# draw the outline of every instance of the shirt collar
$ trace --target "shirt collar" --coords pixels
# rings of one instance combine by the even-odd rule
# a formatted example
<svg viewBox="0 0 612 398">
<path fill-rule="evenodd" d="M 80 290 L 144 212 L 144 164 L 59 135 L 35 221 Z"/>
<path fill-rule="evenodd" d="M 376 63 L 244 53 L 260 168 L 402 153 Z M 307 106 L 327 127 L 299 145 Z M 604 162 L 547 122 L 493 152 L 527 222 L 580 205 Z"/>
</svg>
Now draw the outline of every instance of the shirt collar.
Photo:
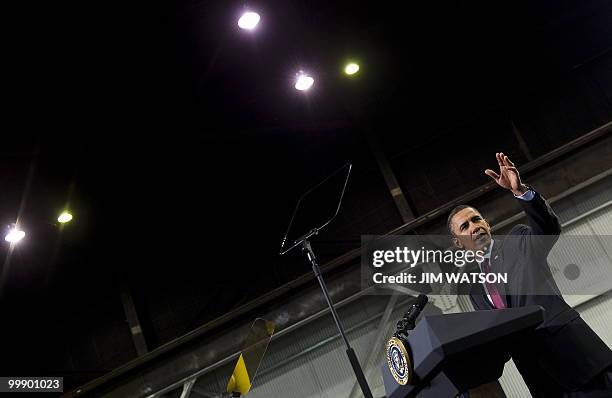
<svg viewBox="0 0 612 398">
<path fill-rule="evenodd" d="M 484 257 L 486 258 L 490 258 L 491 256 L 493 244 L 494 244 L 494 240 L 492 238 L 490 244 L 488 248 L 488 252 L 486 253 Z"/>
<path fill-rule="evenodd" d="M 488 247 L 488 251 L 482 256 L 485 258 L 490 259 L 491 257 L 492 249 L 494 242 L 494 241 L 492 238 L 491 241 Z"/>
</svg>

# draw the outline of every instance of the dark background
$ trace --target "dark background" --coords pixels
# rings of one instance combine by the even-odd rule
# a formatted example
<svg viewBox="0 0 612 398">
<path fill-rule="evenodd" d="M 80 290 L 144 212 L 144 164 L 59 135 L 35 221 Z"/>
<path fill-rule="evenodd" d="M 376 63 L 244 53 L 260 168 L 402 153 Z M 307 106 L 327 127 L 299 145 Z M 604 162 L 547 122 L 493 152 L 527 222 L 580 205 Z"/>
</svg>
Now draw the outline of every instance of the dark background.
<svg viewBox="0 0 612 398">
<path fill-rule="evenodd" d="M 504 151 L 520 166 L 612 120 L 612 4 L 608 1 L 440 1 L 366 4 L 345 1 L 279 1 L 249 3 L 263 16 L 257 31 L 244 33 L 235 26 L 244 4 L 234 1 L 177 1 L 154 9 L 151 4 L 9 4 L 4 14 L 3 143 L 0 148 L 0 224 L 14 223 L 17 217 L 28 235 L 14 250 L 9 260 L 2 260 L 2 290 L 0 296 L 2 374 L 6 376 L 60 375 L 66 378 L 66 391 L 136 358 L 117 285 L 118 274 L 128 281 L 150 350 L 168 342 L 310 270 L 296 254 L 287 258 L 277 256 L 280 241 L 298 196 L 328 173 L 350 160 L 355 165 L 343 209 L 330 231 L 316 243 L 324 260 L 341 254 L 358 243 L 361 234 L 384 233 L 403 223 L 377 166 L 365 132 L 374 136 L 387 157 L 416 216 L 435 208 L 487 182 L 483 169 L 495 166 L 494 152 Z M 308 93 L 296 92 L 292 79 L 301 68 L 313 74 L 316 82 Z M 67 203 L 76 219 L 60 231 L 54 220 Z M 351 79 L 341 73 L 347 58 L 359 61 L 361 72 Z M 524 138 L 528 151 L 518 145 L 515 129 Z M 8 244 L 0 245 L 2 259 L 9 259 Z"/>
</svg>

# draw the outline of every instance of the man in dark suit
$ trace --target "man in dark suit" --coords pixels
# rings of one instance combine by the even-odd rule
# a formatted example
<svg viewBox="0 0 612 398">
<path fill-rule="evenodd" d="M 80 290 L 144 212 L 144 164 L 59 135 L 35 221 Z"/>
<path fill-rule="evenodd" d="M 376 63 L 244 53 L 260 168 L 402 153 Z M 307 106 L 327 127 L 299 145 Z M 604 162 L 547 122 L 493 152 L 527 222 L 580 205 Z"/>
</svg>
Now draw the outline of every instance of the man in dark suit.
<svg viewBox="0 0 612 398">
<path fill-rule="evenodd" d="M 547 261 L 548 254 L 558 238 L 561 228 L 558 218 L 544 198 L 532 188 L 522 183 L 518 171 L 508 157 L 501 153 L 496 153 L 500 173 L 489 169 L 485 171 L 499 186 L 512 192 L 526 213 L 530 225 L 516 225 L 503 240 L 491 238 L 491 228 L 485 218 L 473 207 L 462 205 L 452 210 L 448 218 L 448 227 L 456 248 L 473 251 L 484 250 L 486 260 L 479 264 L 482 272 L 508 273 L 508 284 L 476 284 L 472 288 L 469 295 L 476 310 L 487 310 L 537 305 L 544 308 L 544 322 L 532 335 L 518 342 L 511 352 L 512 358 L 534 397 L 603 397 L 612 397 L 612 351 L 564 300 L 554 280 Z"/>
</svg>

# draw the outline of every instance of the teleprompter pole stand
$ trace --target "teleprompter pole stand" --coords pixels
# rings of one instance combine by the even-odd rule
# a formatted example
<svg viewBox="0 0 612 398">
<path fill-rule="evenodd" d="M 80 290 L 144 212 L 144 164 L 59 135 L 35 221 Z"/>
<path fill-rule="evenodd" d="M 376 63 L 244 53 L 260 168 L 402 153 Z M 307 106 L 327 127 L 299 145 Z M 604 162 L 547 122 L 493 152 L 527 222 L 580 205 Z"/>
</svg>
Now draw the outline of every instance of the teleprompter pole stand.
<svg viewBox="0 0 612 398">
<path fill-rule="evenodd" d="M 329 294 L 328 290 L 324 281 L 314 253 L 308 238 L 313 235 L 317 234 L 318 230 L 315 229 L 302 240 L 302 250 L 306 252 L 306 256 L 311 264 L 314 273 L 320 285 L 334 320 L 342 338 L 346 346 L 346 352 L 362 392 L 365 398 L 373 398 L 372 394 L 354 350 L 350 345 L 341 322 Z"/>
</svg>

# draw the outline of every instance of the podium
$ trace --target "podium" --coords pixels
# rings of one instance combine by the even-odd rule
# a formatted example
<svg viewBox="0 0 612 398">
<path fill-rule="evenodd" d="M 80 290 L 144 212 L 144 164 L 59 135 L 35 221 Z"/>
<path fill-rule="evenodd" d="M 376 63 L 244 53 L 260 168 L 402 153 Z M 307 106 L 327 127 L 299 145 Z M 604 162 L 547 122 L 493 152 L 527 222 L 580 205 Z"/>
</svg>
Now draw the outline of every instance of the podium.
<svg viewBox="0 0 612 398">
<path fill-rule="evenodd" d="M 431 398 L 453 398 L 461 393 L 498 379 L 503 373 L 504 365 L 510 358 L 510 352 L 513 344 L 520 344 L 520 339 L 526 337 L 542 323 L 544 308 L 537 306 L 428 316 L 423 317 L 408 337 L 405 349 L 406 358 L 393 349 L 398 347 L 387 348 L 388 362 L 382 365 L 383 379 L 387 398 L 404 398 L 408 397 Z M 410 374 L 402 380 L 404 370 Z M 394 375 L 390 369 L 395 366 Z M 399 365 L 399 377 L 397 371 Z"/>
</svg>

